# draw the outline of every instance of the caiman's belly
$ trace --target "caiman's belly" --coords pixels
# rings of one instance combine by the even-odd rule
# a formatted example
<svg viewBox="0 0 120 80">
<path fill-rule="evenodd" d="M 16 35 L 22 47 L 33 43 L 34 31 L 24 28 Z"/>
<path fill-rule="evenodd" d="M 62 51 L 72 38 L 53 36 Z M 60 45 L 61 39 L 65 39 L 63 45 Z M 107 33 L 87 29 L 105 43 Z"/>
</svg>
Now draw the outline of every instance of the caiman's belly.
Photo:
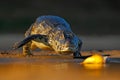
<svg viewBox="0 0 120 80">
<path fill-rule="evenodd" d="M 46 50 L 52 50 L 53 52 L 53 48 L 50 47 L 42 43 L 34 41 L 32 41 L 31 48 L 32 49 L 41 48 L 39 49 Z M 64 50 L 66 51 L 59 50 L 61 51 L 56 51 L 57 53 L 64 54 L 72 54 L 73 52 L 74 51 Z"/>
<path fill-rule="evenodd" d="M 34 49 L 37 47 L 38 48 L 46 50 L 54 50 L 52 48 L 42 43 L 34 41 L 32 41 L 32 43 L 31 48 Z"/>
</svg>

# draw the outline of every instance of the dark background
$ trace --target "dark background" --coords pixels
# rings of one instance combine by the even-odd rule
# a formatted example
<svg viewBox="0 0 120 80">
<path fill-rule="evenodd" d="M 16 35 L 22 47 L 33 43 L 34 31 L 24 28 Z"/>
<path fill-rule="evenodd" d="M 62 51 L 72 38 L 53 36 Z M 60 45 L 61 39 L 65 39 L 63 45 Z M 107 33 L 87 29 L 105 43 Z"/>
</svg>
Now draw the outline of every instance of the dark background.
<svg viewBox="0 0 120 80">
<path fill-rule="evenodd" d="M 0 0 L 0 33 L 24 33 L 28 28 L 35 20 L 38 16 L 45 15 L 55 15 L 60 16 L 66 19 L 70 24 L 73 31 L 74 32 L 80 35 L 119 35 L 120 33 L 120 0 L 67 0 L 69 1 L 63 0 Z"/>
</svg>

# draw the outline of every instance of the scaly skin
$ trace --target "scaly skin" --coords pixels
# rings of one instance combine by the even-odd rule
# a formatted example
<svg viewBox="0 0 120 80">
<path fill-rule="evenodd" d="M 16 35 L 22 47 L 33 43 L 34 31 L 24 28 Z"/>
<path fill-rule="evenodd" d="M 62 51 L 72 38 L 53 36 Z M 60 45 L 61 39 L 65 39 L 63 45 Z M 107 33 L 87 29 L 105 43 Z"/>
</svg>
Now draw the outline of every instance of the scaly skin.
<svg viewBox="0 0 120 80">
<path fill-rule="evenodd" d="M 70 26 L 64 19 L 57 16 L 54 16 L 48 15 L 46 16 L 42 16 L 37 18 L 35 22 L 35 23 L 32 24 L 30 28 L 26 31 L 25 35 L 25 39 L 22 41 L 18 43 L 14 46 L 14 48 L 18 48 L 23 46 L 23 54 L 26 55 L 32 55 L 31 50 L 37 48 L 43 49 L 44 50 L 48 49 L 49 50 L 53 50 L 57 52 L 57 53 L 64 54 L 69 54 L 73 53 L 74 57 L 78 57 L 81 56 L 80 52 L 82 44 L 82 42 L 79 38 L 79 37 L 74 34 L 71 29 Z"/>
</svg>

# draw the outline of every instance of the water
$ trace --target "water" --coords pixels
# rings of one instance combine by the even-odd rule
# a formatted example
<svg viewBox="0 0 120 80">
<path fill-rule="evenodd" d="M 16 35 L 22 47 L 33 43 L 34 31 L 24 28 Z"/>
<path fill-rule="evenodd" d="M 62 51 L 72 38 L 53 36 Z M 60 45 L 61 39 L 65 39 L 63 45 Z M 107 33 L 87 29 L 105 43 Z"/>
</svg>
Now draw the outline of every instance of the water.
<svg viewBox="0 0 120 80">
<path fill-rule="evenodd" d="M 73 57 L 63 56 L 45 56 L 30 58 L 32 57 L 25 58 L 8 56 L 6 57 L 0 57 L 0 80 L 120 80 L 120 55 L 118 51 L 117 54 L 114 50 L 113 52 L 108 52 L 114 57 L 119 57 L 117 58 L 112 58 L 110 59 L 110 63 L 102 64 L 93 64 L 83 65 L 79 64 L 84 60 L 76 59 L 71 58 Z M 111 36 L 105 37 L 107 36 L 101 37 L 91 37 L 85 36 L 87 37 L 82 37 L 82 39 L 84 42 L 82 49 L 83 50 L 94 50 L 115 49 L 119 49 L 120 47 L 120 38 L 119 36 Z M 21 35 L 1 35 L 0 38 L 0 50 L 11 50 L 12 45 L 16 42 L 22 40 L 24 37 Z"/>
<path fill-rule="evenodd" d="M 67 57 L 60 57 L 56 56 L 48 57 L 50 56 L 45 56 L 40 58 L 0 58 L 0 80 L 120 80 L 120 64 L 118 63 L 113 62 L 105 64 L 99 64 L 95 65 L 95 64 L 82 65 L 80 64 L 82 60 L 69 58 Z"/>
</svg>

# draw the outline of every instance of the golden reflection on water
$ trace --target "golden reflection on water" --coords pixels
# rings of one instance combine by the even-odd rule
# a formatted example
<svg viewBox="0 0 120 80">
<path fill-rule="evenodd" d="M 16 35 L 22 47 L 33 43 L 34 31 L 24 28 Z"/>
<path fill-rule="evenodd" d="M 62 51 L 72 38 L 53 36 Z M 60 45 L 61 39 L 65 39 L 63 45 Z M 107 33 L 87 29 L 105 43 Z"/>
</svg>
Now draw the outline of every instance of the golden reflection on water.
<svg viewBox="0 0 120 80">
<path fill-rule="evenodd" d="M 101 69 L 106 66 L 105 65 L 105 64 L 83 64 L 83 66 L 87 69 Z"/>
<path fill-rule="evenodd" d="M 80 65 L 80 63 L 71 63 L 57 62 L 51 63 L 53 62 L 47 63 L 49 62 L 41 63 L 29 63 L 25 62 L 27 63 L 12 63 L 0 64 L 0 80 L 82 80 L 80 79 L 85 80 L 119 80 L 119 78 L 120 70 L 117 70 L 115 66 L 109 67 L 109 64 L 107 68 L 107 66 L 95 65 Z M 119 66 L 120 68 L 120 65 L 118 65 Z"/>
<path fill-rule="evenodd" d="M 103 56 L 99 54 L 95 54 L 85 59 L 81 64 L 82 65 L 87 69 L 103 69 L 101 68 L 105 67 L 105 65 L 107 57 L 103 57 Z"/>
</svg>

